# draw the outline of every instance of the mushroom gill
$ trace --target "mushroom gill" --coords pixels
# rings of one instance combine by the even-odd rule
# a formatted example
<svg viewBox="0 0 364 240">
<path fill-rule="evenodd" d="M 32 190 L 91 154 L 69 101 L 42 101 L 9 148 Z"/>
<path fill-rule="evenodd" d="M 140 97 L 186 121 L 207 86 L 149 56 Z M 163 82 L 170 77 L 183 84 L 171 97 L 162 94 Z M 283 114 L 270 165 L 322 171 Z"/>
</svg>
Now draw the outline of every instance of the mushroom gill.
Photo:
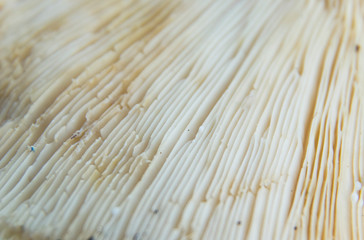
<svg viewBox="0 0 364 240">
<path fill-rule="evenodd" d="M 134 240 L 199 239 L 364 239 L 363 185 L 364 181 L 364 106 L 363 37 L 364 1 L 360 0 L 240 0 L 155 0 L 151 1 L 135 0 L 64 0 L 1 0 L 0 8 L 0 239 L 130 239 Z"/>
</svg>

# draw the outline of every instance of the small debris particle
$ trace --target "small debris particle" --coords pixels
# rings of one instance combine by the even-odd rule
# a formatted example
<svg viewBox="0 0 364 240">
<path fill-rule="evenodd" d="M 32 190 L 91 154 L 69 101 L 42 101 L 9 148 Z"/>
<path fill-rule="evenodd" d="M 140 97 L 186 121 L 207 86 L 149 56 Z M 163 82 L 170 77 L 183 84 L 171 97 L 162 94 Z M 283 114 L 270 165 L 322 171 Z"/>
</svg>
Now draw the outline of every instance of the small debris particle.
<svg viewBox="0 0 364 240">
<path fill-rule="evenodd" d="M 360 46 L 359 45 L 355 45 L 355 51 L 358 52 L 360 51 Z"/>
<path fill-rule="evenodd" d="M 35 152 L 35 147 L 34 146 L 30 146 L 30 150 L 31 152 Z"/>
<path fill-rule="evenodd" d="M 81 132 L 80 130 L 76 131 L 71 137 L 71 139 L 73 139 L 79 136 L 80 136 Z"/>
<path fill-rule="evenodd" d="M 160 210 L 156 209 L 153 211 L 153 214 L 157 214 L 159 211 Z"/>
<path fill-rule="evenodd" d="M 190 131 L 190 129 L 187 130 Z"/>
<path fill-rule="evenodd" d="M 297 230 L 297 226 L 294 226 L 294 230 L 296 231 Z"/>
<path fill-rule="evenodd" d="M 237 221 L 236 225 L 237 223 L 237 225 L 241 225 L 241 221 L 239 221 L 241 220 Z"/>
<path fill-rule="evenodd" d="M 94 240 L 94 238 L 95 237 L 91 236 L 86 240 Z"/>
</svg>

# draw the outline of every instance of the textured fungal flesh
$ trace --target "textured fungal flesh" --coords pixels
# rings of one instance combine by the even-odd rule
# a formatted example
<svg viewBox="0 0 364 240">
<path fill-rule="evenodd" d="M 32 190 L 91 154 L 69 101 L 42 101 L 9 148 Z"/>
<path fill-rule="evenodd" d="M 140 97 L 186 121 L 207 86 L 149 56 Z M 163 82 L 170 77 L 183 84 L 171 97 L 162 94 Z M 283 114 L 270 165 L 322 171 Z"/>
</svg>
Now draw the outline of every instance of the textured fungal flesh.
<svg viewBox="0 0 364 240">
<path fill-rule="evenodd" d="M 363 65 L 363 28 L 364 2 L 357 0 L 340 1 L 236 0 L 177 1 L 159 0 L 151 1 L 81 0 L 73 1 L 39 0 L 17 1 L 5 0 L 0 3 L 0 239 L 293 239 L 364 239 L 363 212 L 364 150 Z"/>
</svg>

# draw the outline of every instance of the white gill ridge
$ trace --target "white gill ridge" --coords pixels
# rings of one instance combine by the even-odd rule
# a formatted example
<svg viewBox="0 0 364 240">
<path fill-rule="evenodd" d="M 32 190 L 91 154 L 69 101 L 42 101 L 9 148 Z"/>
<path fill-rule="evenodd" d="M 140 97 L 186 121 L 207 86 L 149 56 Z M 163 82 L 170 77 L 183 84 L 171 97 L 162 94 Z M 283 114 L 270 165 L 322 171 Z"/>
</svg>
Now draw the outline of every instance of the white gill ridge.
<svg viewBox="0 0 364 240">
<path fill-rule="evenodd" d="M 25 1 L 3 0 L 0 4 L 0 239 L 9 239 L 237 239 L 364 239 L 363 213 L 364 197 L 362 189 L 364 174 L 364 108 L 363 31 L 364 2 L 359 0 L 338 1 L 330 0 L 256 0 L 152 1 L 132 0 Z"/>
</svg>

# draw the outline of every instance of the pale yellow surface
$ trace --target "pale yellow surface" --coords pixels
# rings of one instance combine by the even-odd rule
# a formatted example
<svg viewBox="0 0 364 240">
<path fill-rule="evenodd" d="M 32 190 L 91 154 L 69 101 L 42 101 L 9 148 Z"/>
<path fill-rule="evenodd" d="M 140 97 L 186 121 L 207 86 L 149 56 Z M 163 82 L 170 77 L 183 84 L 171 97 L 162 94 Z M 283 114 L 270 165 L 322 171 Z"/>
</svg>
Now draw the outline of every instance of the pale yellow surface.
<svg viewBox="0 0 364 240">
<path fill-rule="evenodd" d="M 0 239 L 108 239 L 157 240 L 172 239 L 364 239 L 363 185 L 364 181 L 364 59 L 364 0 L 337 1 L 303 0 L 155 0 L 151 1 L 141 0 L 1 0 L 0 5 Z"/>
</svg>

